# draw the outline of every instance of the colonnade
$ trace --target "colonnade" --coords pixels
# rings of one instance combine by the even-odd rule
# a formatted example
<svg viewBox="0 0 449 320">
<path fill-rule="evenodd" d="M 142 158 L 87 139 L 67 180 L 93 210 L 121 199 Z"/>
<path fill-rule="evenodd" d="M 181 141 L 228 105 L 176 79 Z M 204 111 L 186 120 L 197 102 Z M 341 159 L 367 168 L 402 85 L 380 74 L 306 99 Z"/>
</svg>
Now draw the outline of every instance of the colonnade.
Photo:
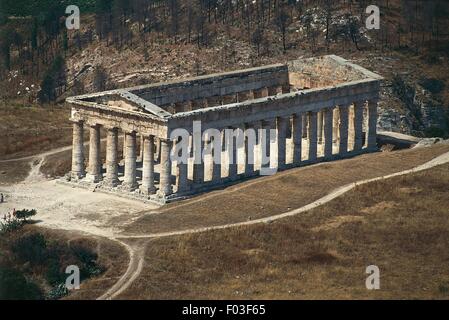
<svg viewBox="0 0 449 320">
<path fill-rule="evenodd" d="M 366 149 L 372 150 L 376 148 L 377 100 L 369 101 L 357 101 L 350 105 L 338 106 L 255 121 L 238 125 L 217 128 L 225 138 L 225 129 L 241 129 L 244 134 L 244 142 L 240 149 L 236 148 L 237 138 L 232 136 L 232 148 L 216 150 L 212 149 L 212 157 L 203 157 L 204 151 L 212 141 L 207 139 L 189 152 L 190 163 L 173 163 L 170 154 L 175 142 L 164 138 L 141 134 L 137 131 L 123 131 L 125 136 L 124 151 L 124 171 L 123 178 L 119 179 L 119 157 L 118 142 L 120 127 L 103 127 L 106 132 L 106 160 L 104 168 L 101 159 L 100 131 L 102 127 L 91 119 L 87 122 L 77 121 L 73 123 L 73 146 L 71 180 L 85 180 L 112 188 L 119 187 L 126 191 L 138 191 L 149 196 L 156 194 L 165 198 L 173 193 L 182 194 L 212 184 L 219 184 L 259 174 L 263 168 L 275 168 L 279 170 L 315 162 L 321 158 L 327 160 L 345 156 L 349 153 L 356 153 Z M 139 180 L 137 173 L 137 160 L 138 136 L 141 140 L 142 174 Z M 85 167 L 84 142 L 84 132 L 87 128 L 90 134 L 87 169 Z M 263 92 L 249 93 L 254 96 L 273 94 L 274 88 Z M 267 129 L 274 129 L 276 133 L 275 142 L 270 139 Z M 256 144 L 250 143 L 249 130 L 256 133 Z M 228 160 L 217 163 L 213 160 L 216 153 Z M 158 149 L 161 157 L 156 157 L 156 140 Z M 363 133 L 363 126 L 368 129 Z M 205 161 L 213 161 L 206 165 Z"/>
</svg>

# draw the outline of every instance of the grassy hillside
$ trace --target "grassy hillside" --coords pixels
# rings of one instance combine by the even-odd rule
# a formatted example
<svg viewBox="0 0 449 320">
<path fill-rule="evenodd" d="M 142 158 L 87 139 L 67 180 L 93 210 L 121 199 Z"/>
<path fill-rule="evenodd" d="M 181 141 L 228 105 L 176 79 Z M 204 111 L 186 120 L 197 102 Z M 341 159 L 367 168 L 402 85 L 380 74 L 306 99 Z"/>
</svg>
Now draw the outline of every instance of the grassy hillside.
<svg viewBox="0 0 449 320">
<path fill-rule="evenodd" d="M 360 186 L 353 191 L 318 208 L 297 216 L 269 224 L 223 230 L 190 235 L 155 239 L 148 243 L 145 258 L 145 266 L 141 275 L 120 298 L 127 299 L 325 299 L 449 299 L 449 271 L 447 262 L 449 258 L 449 211 L 449 165 L 444 165 L 424 172 Z M 366 267 L 373 264 L 380 268 L 381 289 L 372 291 L 365 289 Z"/>
</svg>

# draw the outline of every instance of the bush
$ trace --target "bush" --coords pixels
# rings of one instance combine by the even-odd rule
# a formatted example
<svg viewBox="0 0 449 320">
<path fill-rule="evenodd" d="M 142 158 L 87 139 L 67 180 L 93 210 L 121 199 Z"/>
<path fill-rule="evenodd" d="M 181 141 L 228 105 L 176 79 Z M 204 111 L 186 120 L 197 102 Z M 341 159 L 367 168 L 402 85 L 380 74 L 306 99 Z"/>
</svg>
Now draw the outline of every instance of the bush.
<svg viewBox="0 0 449 320">
<path fill-rule="evenodd" d="M 22 210 L 16 211 L 16 213 L 15 214 L 17 219 L 21 219 L 25 221 L 26 221 L 26 219 L 33 216 L 37 213 L 35 209 L 30 210 L 24 209 Z"/>
<path fill-rule="evenodd" d="M 0 222 L 0 234 L 4 234 L 5 233 L 14 231 L 18 229 L 23 226 L 23 222 L 17 219 L 13 219 L 13 220 L 3 223 L 4 222 Z"/>
<path fill-rule="evenodd" d="M 34 283 L 27 280 L 23 275 L 23 274 L 13 269 L 0 266 L 0 300 L 36 300 L 43 299 L 43 294 L 40 288 Z"/>
<path fill-rule="evenodd" d="M 85 279 L 102 273 L 104 271 L 103 268 L 97 265 L 96 261 L 98 257 L 97 254 L 90 249 L 78 244 L 72 246 L 72 251 L 76 257 L 80 260 L 82 266 L 80 266 L 80 275 L 81 279 Z"/>
<path fill-rule="evenodd" d="M 65 283 L 60 283 L 52 288 L 48 294 L 47 293 L 46 299 L 51 300 L 56 300 L 68 295 L 69 291 L 65 285 Z"/>
<path fill-rule="evenodd" d="M 29 261 L 31 265 L 41 264 L 44 262 L 47 256 L 47 248 L 46 241 L 43 235 L 39 233 L 33 233 L 24 236 L 15 241 L 12 245 L 11 248 L 13 252 L 20 261 L 25 262 Z"/>
<path fill-rule="evenodd" d="M 46 279 L 49 284 L 53 286 L 65 281 L 65 274 L 61 273 L 60 268 L 60 264 L 58 260 L 56 259 L 49 259 L 47 265 Z"/>
<path fill-rule="evenodd" d="M 431 126 L 425 130 L 425 136 L 430 138 L 437 137 L 445 137 L 446 135 L 445 131 L 441 128 L 433 126 Z"/>
<path fill-rule="evenodd" d="M 419 86 L 420 85 L 425 89 L 434 94 L 437 94 L 443 91 L 445 84 L 442 80 L 430 78 L 424 78 L 418 81 Z"/>
</svg>

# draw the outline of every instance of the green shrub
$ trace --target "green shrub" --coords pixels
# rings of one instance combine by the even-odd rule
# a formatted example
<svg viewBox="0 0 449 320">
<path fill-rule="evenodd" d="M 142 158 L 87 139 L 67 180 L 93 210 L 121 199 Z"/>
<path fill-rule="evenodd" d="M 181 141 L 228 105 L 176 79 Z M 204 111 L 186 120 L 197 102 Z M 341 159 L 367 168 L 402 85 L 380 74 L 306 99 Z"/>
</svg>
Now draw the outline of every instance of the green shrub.
<svg viewBox="0 0 449 320">
<path fill-rule="evenodd" d="M 102 267 L 98 265 L 96 261 L 98 257 L 97 254 L 90 249 L 79 244 L 76 244 L 71 247 L 71 249 L 74 254 L 79 260 L 81 263 L 80 270 L 80 274 L 81 280 L 100 274 L 105 270 Z"/>
<path fill-rule="evenodd" d="M 36 284 L 32 282 L 27 280 L 20 272 L 10 268 L 0 266 L 0 300 L 36 300 L 43 299 L 43 294 L 40 288 Z"/>
<path fill-rule="evenodd" d="M 17 219 L 21 219 L 25 221 L 26 221 L 26 219 L 33 216 L 37 213 L 35 209 L 30 210 L 24 209 L 22 210 L 16 211 L 16 213 L 15 214 Z"/>
<path fill-rule="evenodd" d="M 56 300 L 68 295 L 69 291 L 65 285 L 65 283 L 61 283 L 59 284 L 54 286 L 47 295 L 46 298 L 48 300 Z"/>
<path fill-rule="evenodd" d="M 53 286 L 65 281 L 65 274 L 61 273 L 60 268 L 60 264 L 58 260 L 56 259 L 49 259 L 47 263 L 47 266 L 46 279 L 49 284 Z"/>
<path fill-rule="evenodd" d="M 47 257 L 47 248 L 46 241 L 43 235 L 39 233 L 34 233 L 25 235 L 18 239 L 12 244 L 11 248 L 13 252 L 18 259 L 23 262 L 29 262 L 33 265 L 42 264 Z"/>
<path fill-rule="evenodd" d="M 435 126 L 431 126 L 425 130 L 425 133 L 426 137 L 432 138 L 433 137 L 445 137 L 446 135 L 445 131 L 441 128 Z"/>
<path fill-rule="evenodd" d="M 5 233 L 14 231 L 18 229 L 23 226 L 23 222 L 17 219 L 12 219 L 11 221 L 5 222 L 0 222 L 0 234 L 4 234 Z"/>
</svg>

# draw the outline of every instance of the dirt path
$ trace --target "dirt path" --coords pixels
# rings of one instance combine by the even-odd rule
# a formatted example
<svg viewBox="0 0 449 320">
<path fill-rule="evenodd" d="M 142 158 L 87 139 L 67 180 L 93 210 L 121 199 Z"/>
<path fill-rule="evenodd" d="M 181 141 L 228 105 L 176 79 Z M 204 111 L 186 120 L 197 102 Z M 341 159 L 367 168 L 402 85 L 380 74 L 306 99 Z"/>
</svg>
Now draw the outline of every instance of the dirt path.
<svg viewBox="0 0 449 320">
<path fill-rule="evenodd" d="M 31 169 L 24 182 L 12 186 L 5 191 L 13 192 L 16 203 L 6 204 L 11 206 L 20 204 L 27 205 L 37 208 L 42 213 L 39 218 L 43 219 L 43 225 L 55 229 L 75 230 L 95 235 L 99 235 L 119 243 L 125 247 L 129 255 L 129 264 L 126 271 L 115 284 L 97 299 L 113 299 L 126 290 L 137 278 L 143 270 L 145 250 L 148 240 L 163 237 L 198 233 L 209 231 L 271 222 L 305 212 L 327 203 L 360 185 L 397 176 L 404 175 L 425 170 L 449 162 L 449 151 L 426 163 L 410 169 L 379 177 L 359 181 L 342 186 L 317 200 L 299 208 L 284 213 L 249 221 L 219 225 L 219 226 L 196 228 L 141 235 L 120 236 L 121 230 L 113 227 L 137 219 L 139 213 L 145 209 L 142 204 L 108 195 L 102 194 L 94 194 L 90 191 L 56 185 L 54 181 L 46 180 L 40 173 L 40 169 L 47 156 L 70 150 L 71 147 L 62 147 L 38 155 L 12 160 L 5 160 L 1 162 L 21 161 L 27 159 L 31 160 Z M 89 220 L 89 215 L 97 215 Z"/>
<path fill-rule="evenodd" d="M 96 300 L 109 300 L 120 294 L 128 288 L 135 280 L 140 274 L 143 268 L 145 250 L 146 244 L 129 245 L 124 242 L 114 238 L 110 238 L 125 247 L 128 252 L 129 256 L 129 263 L 128 267 L 126 271 L 116 283 L 101 296 Z"/>
<path fill-rule="evenodd" d="M 128 239 L 148 239 L 197 233 L 209 231 L 264 223 L 269 223 L 281 219 L 297 215 L 301 213 L 306 212 L 329 202 L 341 196 L 355 188 L 357 186 L 376 181 L 387 179 L 398 176 L 405 175 L 429 169 L 436 166 L 444 164 L 449 162 L 449 151 L 426 163 L 411 169 L 387 175 L 355 182 L 341 187 L 333 191 L 327 195 L 303 207 L 280 214 L 269 217 L 256 220 L 218 226 L 183 230 L 178 231 L 135 236 L 119 236 L 114 239 L 118 241 Z M 130 263 L 128 269 L 118 282 L 102 296 L 98 299 L 113 299 L 126 290 L 131 284 L 140 274 L 142 270 L 144 260 L 145 246 L 141 246 L 136 251 L 128 246 L 130 257 Z"/>
</svg>

